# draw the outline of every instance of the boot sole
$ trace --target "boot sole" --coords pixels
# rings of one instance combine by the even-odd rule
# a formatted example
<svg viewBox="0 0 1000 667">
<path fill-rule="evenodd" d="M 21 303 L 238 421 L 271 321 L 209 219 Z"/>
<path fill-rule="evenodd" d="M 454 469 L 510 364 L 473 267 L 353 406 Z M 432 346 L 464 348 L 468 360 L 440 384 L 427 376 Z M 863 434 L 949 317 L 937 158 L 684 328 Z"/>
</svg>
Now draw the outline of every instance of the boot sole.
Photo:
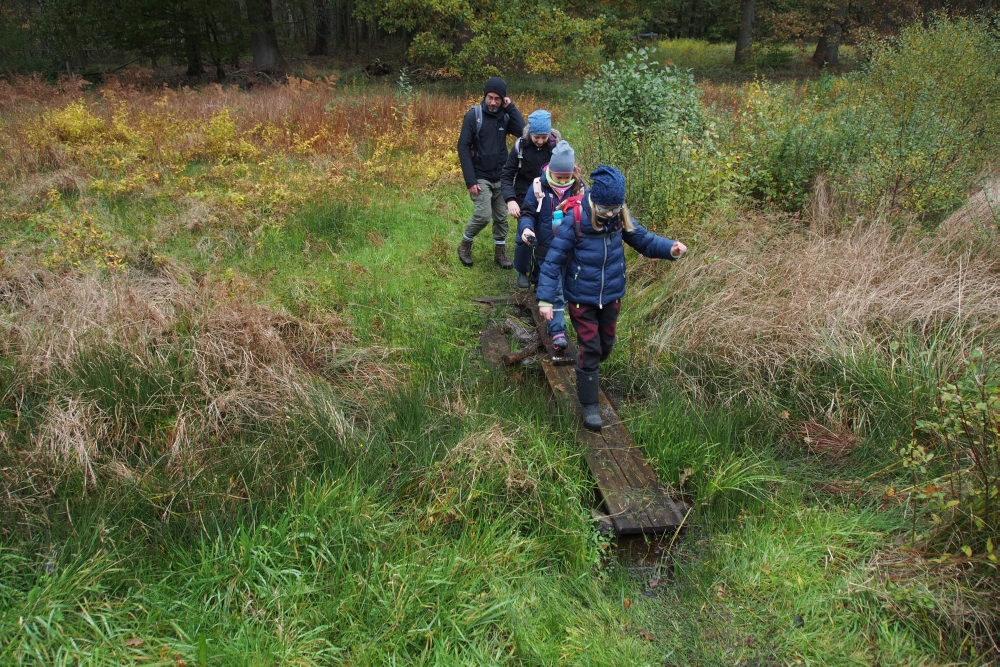
<svg viewBox="0 0 1000 667">
<path fill-rule="evenodd" d="M 590 431 L 593 432 L 601 432 L 602 428 L 603 425 L 600 425 L 594 426 L 584 423 L 585 428 Z"/>
</svg>

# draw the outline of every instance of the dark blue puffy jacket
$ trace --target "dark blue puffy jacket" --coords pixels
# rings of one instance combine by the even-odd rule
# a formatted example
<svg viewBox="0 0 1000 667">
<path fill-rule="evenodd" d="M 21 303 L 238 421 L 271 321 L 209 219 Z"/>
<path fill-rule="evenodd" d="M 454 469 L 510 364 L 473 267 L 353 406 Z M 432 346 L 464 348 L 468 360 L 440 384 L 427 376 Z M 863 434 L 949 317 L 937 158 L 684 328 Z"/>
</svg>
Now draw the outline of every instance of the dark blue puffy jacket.
<svg viewBox="0 0 1000 667">
<path fill-rule="evenodd" d="M 520 240 L 524 229 L 529 228 L 535 233 L 536 237 L 533 243 L 535 247 L 535 261 L 540 264 L 544 261 L 545 255 L 554 240 L 552 225 L 553 216 L 556 207 L 562 201 L 548 183 L 545 176 L 548 165 L 544 165 L 540 179 L 543 201 L 539 211 L 538 200 L 532 183 L 525 196 L 518 224 L 516 239 Z M 574 195 L 572 190 L 567 192 L 564 199 Z"/>
<path fill-rule="evenodd" d="M 620 222 L 615 222 L 603 233 L 595 233 L 591 224 L 589 194 L 583 199 L 581 233 L 578 242 L 573 217 L 570 213 L 558 228 L 540 272 L 537 294 L 538 301 L 551 302 L 555 296 L 558 281 L 563 278 L 565 266 L 564 294 L 566 302 L 600 307 L 624 296 L 626 285 L 624 241 L 640 253 L 650 258 L 671 259 L 670 251 L 675 241 L 654 234 L 635 222 L 635 231 L 625 232 Z"/>
</svg>

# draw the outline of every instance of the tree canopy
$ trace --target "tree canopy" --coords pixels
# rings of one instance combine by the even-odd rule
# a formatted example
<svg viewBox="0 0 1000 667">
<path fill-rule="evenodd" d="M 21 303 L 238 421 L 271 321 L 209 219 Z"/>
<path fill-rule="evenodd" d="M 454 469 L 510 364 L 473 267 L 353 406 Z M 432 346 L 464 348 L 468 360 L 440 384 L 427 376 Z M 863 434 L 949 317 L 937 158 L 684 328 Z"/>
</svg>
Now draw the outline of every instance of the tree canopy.
<svg viewBox="0 0 1000 667">
<path fill-rule="evenodd" d="M 815 63 L 836 62 L 838 44 L 870 32 L 893 33 L 908 22 L 924 20 L 940 11 L 969 14 L 997 11 L 992 0 L 889 0 L 564 0 L 309 0 L 1 0 L 0 5 L 0 71 L 85 71 L 96 62 L 144 60 L 152 64 L 168 61 L 186 65 L 188 75 L 200 75 L 213 67 L 221 79 L 225 68 L 246 64 L 265 69 L 283 69 L 282 48 L 319 55 L 341 51 L 370 57 L 375 53 L 390 53 L 433 76 L 475 76 L 515 70 L 554 75 L 594 72 L 602 58 L 621 55 L 640 33 L 737 42 L 737 62 L 746 59 L 753 43 L 801 41 L 818 42 Z"/>
</svg>

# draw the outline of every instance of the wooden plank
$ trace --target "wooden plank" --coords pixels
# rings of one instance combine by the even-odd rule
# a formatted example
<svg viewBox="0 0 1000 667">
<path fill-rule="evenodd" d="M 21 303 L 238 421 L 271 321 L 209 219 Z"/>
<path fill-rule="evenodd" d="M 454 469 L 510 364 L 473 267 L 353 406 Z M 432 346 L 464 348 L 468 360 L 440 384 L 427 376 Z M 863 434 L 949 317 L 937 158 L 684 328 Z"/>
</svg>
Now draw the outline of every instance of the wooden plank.
<svg viewBox="0 0 1000 667">
<path fill-rule="evenodd" d="M 510 346 L 506 336 L 501 328 L 494 328 L 482 332 L 480 336 L 480 342 L 484 359 L 488 365 L 499 368 L 504 367 L 504 357 L 510 354 Z"/>
<path fill-rule="evenodd" d="M 605 438 L 604 433 L 596 433 L 580 428 L 577 434 L 578 439 L 585 448 L 585 459 L 595 479 L 607 512 L 619 534 L 632 534 L 644 532 L 645 527 L 655 522 L 643 509 L 641 499 L 629 491 L 630 485 Z M 561 407 L 574 415 L 578 424 L 581 416 L 575 389 L 575 371 L 565 366 L 556 366 L 548 359 L 542 359 L 542 365 L 551 389 Z"/>
<path fill-rule="evenodd" d="M 535 296 L 529 292 L 516 294 L 516 304 L 528 309 L 532 314 L 540 340 L 549 356 L 557 366 L 573 364 L 578 356 L 577 347 L 567 335 L 569 343 L 562 357 L 557 357 L 548 330 L 547 323 L 540 314 Z M 567 325 L 570 323 L 567 316 Z"/>
<path fill-rule="evenodd" d="M 684 514 L 660 482 L 602 391 L 600 395 L 601 414 L 605 425 L 601 432 L 597 433 L 580 428 L 577 433 L 578 441 L 585 446 L 585 460 L 594 477 L 606 511 L 618 535 L 632 535 L 646 533 L 662 533 L 677 529 L 683 522 Z M 578 424 L 582 417 L 576 394 L 576 372 L 569 367 L 554 364 L 551 357 L 554 352 L 545 322 L 538 311 L 537 302 L 532 294 L 518 294 L 516 303 L 531 311 L 540 340 L 550 356 L 542 360 L 542 366 L 551 389 L 560 408 L 575 416 Z M 574 345 L 571 359 L 577 357 Z"/>
<path fill-rule="evenodd" d="M 513 295 L 509 296 L 476 297 L 472 298 L 472 301 L 482 304 L 492 306 L 498 305 L 500 304 L 513 305 L 517 303 L 517 297 Z"/>
</svg>

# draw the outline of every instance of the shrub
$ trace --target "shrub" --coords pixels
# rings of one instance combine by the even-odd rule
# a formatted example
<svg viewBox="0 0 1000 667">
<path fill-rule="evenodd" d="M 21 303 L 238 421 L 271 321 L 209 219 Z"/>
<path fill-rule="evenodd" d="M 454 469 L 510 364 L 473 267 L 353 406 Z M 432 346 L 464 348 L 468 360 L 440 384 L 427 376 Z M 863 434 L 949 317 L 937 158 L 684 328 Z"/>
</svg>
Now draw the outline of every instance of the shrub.
<svg viewBox="0 0 1000 667">
<path fill-rule="evenodd" d="M 690 74 L 671 67 L 659 68 L 657 62 L 649 60 L 650 51 L 644 48 L 634 49 L 619 61 L 611 61 L 601 66 L 599 75 L 587 79 L 581 92 L 581 99 L 590 107 L 599 130 L 621 137 L 644 136 L 664 130 L 678 131 L 687 136 L 697 136 L 705 123 L 698 91 Z"/>
<path fill-rule="evenodd" d="M 936 414 L 928 419 L 916 421 L 916 436 L 898 451 L 903 464 L 913 475 L 914 485 L 909 491 L 917 510 L 926 521 L 926 530 L 913 537 L 946 552 L 960 552 L 969 558 L 977 556 L 996 564 L 995 544 L 1000 534 L 1000 365 L 977 348 L 955 369 L 957 378 L 954 382 L 942 382 L 939 389 Z M 915 532 L 925 527 L 917 526 L 915 513 Z"/>
<path fill-rule="evenodd" d="M 734 164 L 717 150 L 713 128 L 708 124 L 691 74 L 671 67 L 661 68 L 649 59 L 650 50 L 634 49 L 621 60 L 603 65 L 598 76 L 588 78 L 580 94 L 591 112 L 590 137 L 582 152 L 583 162 L 613 164 L 622 170 L 628 180 L 628 197 L 635 212 L 649 218 L 648 222 L 654 228 L 665 219 L 688 219 L 705 212 L 728 186 Z"/>
<path fill-rule="evenodd" d="M 970 184 L 1000 147 L 1000 114 L 997 110 L 1000 103 L 1000 45 L 984 25 L 965 19 L 936 21 L 928 30 L 916 25 L 905 29 L 898 39 L 879 43 L 871 49 L 870 62 L 859 102 L 867 112 L 866 125 L 870 130 L 872 145 L 850 180 L 862 204 L 883 214 L 908 213 L 935 224 L 964 200 Z"/>
<path fill-rule="evenodd" d="M 868 218 L 917 220 L 934 225 L 964 200 L 969 188 L 997 151 L 1000 121 L 997 110 L 1000 99 L 1000 47 L 984 26 L 970 20 L 940 21 L 925 29 L 919 25 L 905 29 L 898 39 L 872 45 L 867 72 L 844 78 L 824 77 L 801 86 L 750 84 L 744 89 L 744 104 L 729 135 L 729 149 L 742 157 L 745 168 L 739 191 L 787 211 L 801 210 L 819 174 L 827 174 L 829 184 Z"/>
</svg>

